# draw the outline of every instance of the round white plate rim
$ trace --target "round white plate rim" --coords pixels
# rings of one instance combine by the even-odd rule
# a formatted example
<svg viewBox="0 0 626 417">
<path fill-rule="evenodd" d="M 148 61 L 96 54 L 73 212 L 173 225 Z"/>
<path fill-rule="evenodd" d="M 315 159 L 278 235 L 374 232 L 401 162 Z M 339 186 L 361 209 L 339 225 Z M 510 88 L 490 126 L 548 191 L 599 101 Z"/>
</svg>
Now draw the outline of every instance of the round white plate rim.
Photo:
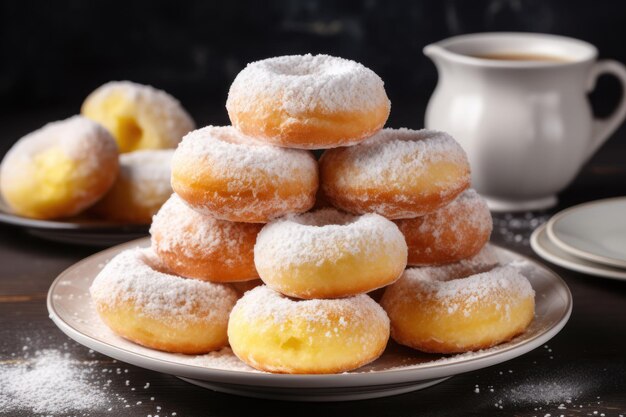
<svg viewBox="0 0 626 417">
<path fill-rule="evenodd" d="M 564 251 L 563 255 L 571 257 L 572 259 L 567 259 L 558 254 L 553 252 L 541 244 L 540 240 L 542 235 L 551 242 L 559 249 L 558 245 L 551 239 L 547 232 L 547 225 L 545 224 L 538 227 L 532 234 L 530 240 L 531 248 L 542 258 L 561 267 L 599 277 L 620 280 L 626 280 L 626 271 L 606 268 L 613 268 L 602 264 L 598 264 L 588 260 L 578 258 Z"/>
<path fill-rule="evenodd" d="M 366 400 L 398 395 L 409 393 L 418 390 L 424 389 L 446 381 L 452 376 L 431 380 L 427 380 L 402 384 L 393 384 L 371 387 L 369 388 L 374 388 L 366 391 L 364 386 L 357 392 L 336 395 L 320 394 L 315 393 L 311 396 L 311 389 L 307 388 L 307 395 L 289 394 L 254 390 L 253 387 L 247 386 L 243 389 L 220 383 L 215 383 L 208 381 L 195 380 L 190 378 L 178 377 L 180 379 L 188 383 L 212 390 L 234 395 L 264 399 L 299 402 L 303 401 L 312 402 L 329 402 Z"/>
<path fill-rule="evenodd" d="M 555 215 L 547 222 L 546 231 L 551 241 L 557 246 L 563 250 L 575 256 L 589 260 L 594 262 L 608 265 L 620 268 L 626 268 L 626 261 L 587 251 L 572 245 L 563 239 L 555 229 L 556 224 L 566 217 L 577 211 L 586 209 L 593 206 L 616 202 L 626 202 L 626 197 L 615 197 L 612 198 L 597 200 L 580 204 L 563 210 Z"/>
<path fill-rule="evenodd" d="M 323 375 L 295 375 L 254 373 L 210 368 L 194 365 L 184 364 L 148 356 L 122 348 L 81 333 L 66 322 L 54 308 L 53 297 L 55 288 L 67 273 L 85 263 L 89 263 L 92 258 L 110 251 L 115 251 L 117 247 L 112 247 L 88 257 L 74 264 L 61 273 L 51 284 L 47 297 L 47 307 L 51 319 L 66 335 L 83 345 L 113 358 L 151 370 L 188 378 L 245 385 L 257 384 L 261 386 L 290 387 L 297 385 L 304 387 L 348 387 L 373 386 L 441 378 L 480 369 L 510 360 L 537 348 L 555 336 L 566 324 L 571 314 L 573 302 L 571 292 L 562 278 L 552 270 L 530 258 L 501 247 L 497 249 L 524 259 L 548 271 L 559 283 L 561 289 L 565 291 L 567 307 L 556 323 L 551 327 L 518 345 L 507 347 L 502 350 L 488 353 L 481 357 L 469 358 L 457 363 L 424 365 L 417 369 L 390 370 L 367 373 L 350 373 Z M 122 244 L 128 246 L 140 244 L 148 239 L 144 238 Z"/>
</svg>

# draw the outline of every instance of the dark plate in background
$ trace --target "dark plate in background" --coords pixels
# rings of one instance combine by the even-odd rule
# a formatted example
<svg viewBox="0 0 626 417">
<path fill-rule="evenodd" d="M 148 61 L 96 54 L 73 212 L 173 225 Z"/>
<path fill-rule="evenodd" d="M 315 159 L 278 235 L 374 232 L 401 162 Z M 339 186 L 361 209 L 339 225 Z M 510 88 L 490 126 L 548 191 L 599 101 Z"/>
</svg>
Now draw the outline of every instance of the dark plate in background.
<svg viewBox="0 0 626 417">
<path fill-rule="evenodd" d="M 28 218 L 14 214 L 2 199 L 0 199 L 0 223 L 7 224 L 23 228 L 27 233 L 44 239 L 58 242 L 94 246 L 110 246 L 148 235 L 149 224 L 133 224 L 114 222 L 83 215 L 60 220 L 44 220 Z"/>
</svg>

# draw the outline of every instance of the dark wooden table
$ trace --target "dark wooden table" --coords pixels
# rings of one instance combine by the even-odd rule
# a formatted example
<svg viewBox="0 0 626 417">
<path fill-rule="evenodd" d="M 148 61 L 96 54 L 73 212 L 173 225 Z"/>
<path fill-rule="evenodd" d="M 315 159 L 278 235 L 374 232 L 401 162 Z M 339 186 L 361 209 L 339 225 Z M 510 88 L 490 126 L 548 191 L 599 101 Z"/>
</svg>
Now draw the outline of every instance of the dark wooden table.
<svg viewBox="0 0 626 417">
<path fill-rule="evenodd" d="M 100 249 L 51 243 L 28 235 L 15 227 L 0 226 L 0 367 L 25 359 L 24 351 L 33 352 L 44 349 L 57 349 L 74 359 L 89 361 L 90 366 L 104 375 L 95 382 L 107 386 L 106 395 L 112 400 L 106 407 L 66 414 L 98 416 L 187 416 L 389 416 L 512 415 L 535 416 L 613 416 L 626 415 L 626 282 L 592 277 L 549 265 L 565 279 L 574 296 L 574 309 L 570 321 L 562 331 L 545 346 L 503 364 L 457 376 L 425 390 L 383 399 L 342 403 L 294 403 L 249 399 L 217 393 L 190 385 L 174 377 L 114 361 L 71 341 L 49 319 L 45 304 L 46 293 L 51 282 L 62 270 Z M 576 182 L 562 194 L 559 209 L 579 202 L 626 194 L 626 129 L 622 129 L 584 168 Z M 537 258 L 526 243 L 530 228 L 529 215 L 496 215 L 493 241 L 519 252 Z M 26 406 L 22 409 L 0 410 L 0 415 L 13 417 L 38 415 Z M 533 218 L 546 219 L 550 213 L 532 213 Z M 21 126 L 19 119 L 10 126 Z M 570 396 L 571 403 L 564 402 Z"/>
</svg>

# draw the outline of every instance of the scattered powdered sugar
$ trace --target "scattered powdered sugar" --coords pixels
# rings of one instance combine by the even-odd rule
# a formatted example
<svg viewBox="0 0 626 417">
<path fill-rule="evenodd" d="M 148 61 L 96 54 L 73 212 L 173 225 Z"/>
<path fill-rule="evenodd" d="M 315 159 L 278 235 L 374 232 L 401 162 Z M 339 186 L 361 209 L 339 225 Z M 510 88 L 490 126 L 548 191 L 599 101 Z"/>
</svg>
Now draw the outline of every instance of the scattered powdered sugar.
<svg viewBox="0 0 626 417">
<path fill-rule="evenodd" d="M 519 246 L 528 247 L 530 243 L 530 236 L 535 229 L 549 220 L 551 216 L 549 213 L 541 212 L 526 212 L 522 213 L 509 213 L 501 214 L 495 213 L 493 218 L 494 228 L 494 234 L 501 237 L 505 243 Z"/>
<path fill-rule="evenodd" d="M 235 290 L 225 285 L 174 276 L 152 268 L 154 255 L 151 250 L 137 248 L 122 252 L 113 258 L 102 270 L 95 279 L 90 289 L 91 296 L 98 306 L 112 307 L 126 303 L 132 303 L 144 314 L 153 318 L 185 321 L 201 319 L 221 321 L 226 319 L 237 298 Z"/>
<path fill-rule="evenodd" d="M 111 134 L 101 125 L 81 116 L 74 116 L 67 119 L 55 122 L 51 122 L 23 137 L 8 151 L 2 162 L 1 169 L 1 177 L 4 183 L 10 183 L 22 181 L 33 176 L 31 170 L 35 159 L 43 152 L 56 149 L 69 159 L 76 162 L 72 169 L 72 176 L 78 178 L 89 179 L 102 168 L 104 159 L 112 160 L 118 157 L 117 146 Z"/>
<path fill-rule="evenodd" d="M 178 355 L 179 360 L 183 363 L 191 365 L 223 370 L 249 372 L 258 373 L 262 373 L 264 372 L 251 367 L 242 361 L 235 355 L 230 347 L 226 347 L 219 350 L 201 355 Z"/>
<path fill-rule="evenodd" d="M 106 101 L 115 96 L 122 96 L 127 103 L 126 108 L 132 108 L 139 124 L 154 127 L 155 125 L 159 127 L 160 138 L 165 141 L 164 146 L 174 148 L 182 136 L 194 129 L 195 125 L 194 121 L 181 105 L 179 101 L 165 91 L 149 86 L 127 81 L 112 81 L 102 85 L 90 94 L 83 105 L 83 113 L 92 113 L 86 110 L 91 107 L 100 109 L 107 106 Z"/>
<path fill-rule="evenodd" d="M 23 345 L 19 350 L 9 353 L 5 345 L 0 366 L 0 415 L 14 416 L 19 415 L 45 417 L 77 416 L 85 417 L 108 414 L 117 416 L 121 410 L 133 409 L 132 415 L 174 417 L 179 413 L 165 409 L 150 388 L 151 383 L 142 378 L 137 379 L 133 367 L 124 367 L 115 360 L 98 354 L 62 337 L 65 342 L 59 340 L 57 335 L 47 334 L 33 334 L 32 329 L 27 331 L 31 336 L 18 338 Z M 30 349 L 32 345 L 42 346 L 37 350 Z"/>
<path fill-rule="evenodd" d="M 56 349 L 45 349 L 37 351 L 33 354 L 0 363 L 0 412 L 14 412 L 18 410 L 30 410 L 33 414 L 46 415 L 91 410 L 105 407 L 112 401 L 107 394 L 94 380 L 100 372 L 96 361 L 82 361 L 73 359 L 69 353 L 60 351 Z"/>
<path fill-rule="evenodd" d="M 271 100 L 277 108 L 284 110 L 289 116 L 297 117 L 315 112 L 349 112 L 373 109 L 382 106 L 390 107 L 390 103 L 386 95 L 382 79 L 372 71 L 361 64 L 350 60 L 324 55 L 305 54 L 271 58 L 251 63 L 237 75 L 230 89 L 226 106 L 229 112 L 253 112 L 257 103 Z"/>
<path fill-rule="evenodd" d="M 396 224 L 375 213 L 356 216 L 342 213 L 334 209 L 327 208 L 299 215 L 288 215 L 265 226 L 258 235 L 255 247 L 255 263 L 258 269 L 272 268 L 282 270 L 305 263 L 321 265 L 325 262 L 336 262 L 348 254 L 353 255 L 358 253 L 371 254 L 383 250 L 407 252 L 405 239 Z"/>
<path fill-rule="evenodd" d="M 190 208 L 177 194 L 173 194 L 154 217 L 150 230 L 152 237 L 152 246 L 156 249 L 157 253 L 164 252 L 180 253 L 189 258 L 195 257 L 202 254 L 206 257 L 222 253 L 227 254 L 226 258 L 219 260 L 229 265 L 242 262 L 241 258 L 240 249 L 244 244 L 248 236 L 259 230 L 262 225 L 237 223 L 219 220 L 211 216 L 200 213 Z M 252 253 L 248 253 L 250 257 L 252 260 Z"/>
<path fill-rule="evenodd" d="M 541 361 L 553 360 L 554 351 L 548 345 L 544 345 L 542 349 L 537 349 L 531 354 L 537 358 L 532 362 L 534 366 L 515 372 L 511 369 L 503 369 L 494 371 L 493 377 L 489 378 L 490 385 L 475 384 L 472 389 L 475 394 L 486 397 L 491 401 L 496 409 L 503 410 L 514 410 L 519 413 L 524 409 L 536 412 L 528 415 L 542 416 L 560 416 L 581 415 L 601 417 L 607 415 L 624 417 L 618 408 L 603 403 L 600 396 L 595 394 L 607 381 L 606 368 L 600 369 L 594 364 L 590 364 L 588 369 L 581 368 L 579 363 L 576 368 L 570 368 L 565 362 L 560 368 L 554 369 L 555 364 L 550 366 L 551 372 L 547 373 Z"/>
<path fill-rule="evenodd" d="M 385 128 L 359 144 L 351 147 L 330 150 L 325 153 L 324 158 L 331 158 L 328 162 L 337 173 L 337 187 L 350 187 L 356 184 L 360 184 L 357 188 L 382 187 L 386 190 L 390 187 L 401 191 L 405 184 L 412 184 L 417 176 L 427 172 L 432 164 L 443 161 L 465 168 L 469 179 L 469 166 L 466 154 L 462 147 L 447 133 L 426 129 L 418 130 Z M 441 181 L 448 183 L 451 179 L 444 175 Z M 402 197 L 401 193 L 398 198 Z"/>
<path fill-rule="evenodd" d="M 498 395 L 500 403 L 505 402 L 524 403 L 539 404 L 543 405 L 550 404 L 569 404 L 575 399 L 583 393 L 586 387 L 582 381 L 578 385 L 564 384 L 554 378 L 551 380 L 541 380 L 525 381 L 516 385 L 505 392 Z M 565 409 L 568 407 L 564 405 L 560 409 Z"/>
<path fill-rule="evenodd" d="M 441 355 L 437 354 L 438 358 L 434 358 L 414 363 L 414 359 L 409 356 L 395 363 L 391 366 L 388 366 L 383 369 L 370 369 L 369 372 L 392 371 L 410 369 L 419 369 L 423 367 L 430 367 L 461 363 L 472 359 L 483 358 L 494 353 L 501 352 L 505 346 L 512 342 L 506 342 L 489 348 L 488 348 L 464 352 L 462 353 Z M 420 356 L 420 352 L 416 350 L 415 354 Z"/>
<path fill-rule="evenodd" d="M 288 322 L 291 317 L 299 317 L 310 323 L 332 326 L 347 327 L 352 327 L 358 324 L 381 322 L 389 325 L 389 320 L 387 314 L 378 304 L 365 294 L 339 299 L 322 299 L 300 300 L 290 298 L 279 293 L 266 286 L 259 286 L 247 292 L 237 303 L 232 314 L 241 314 L 249 320 L 255 321 L 261 318 L 266 318 L 279 325 Z"/>
</svg>

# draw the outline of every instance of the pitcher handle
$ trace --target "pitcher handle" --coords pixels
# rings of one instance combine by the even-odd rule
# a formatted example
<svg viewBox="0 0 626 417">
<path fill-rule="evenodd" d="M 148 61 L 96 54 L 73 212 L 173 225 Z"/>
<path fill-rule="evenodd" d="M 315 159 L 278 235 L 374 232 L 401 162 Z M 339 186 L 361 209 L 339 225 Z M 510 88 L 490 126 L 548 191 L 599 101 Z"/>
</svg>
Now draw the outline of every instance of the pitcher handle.
<svg viewBox="0 0 626 417">
<path fill-rule="evenodd" d="M 589 79 L 588 92 L 593 89 L 599 76 L 606 73 L 614 76 L 620 81 L 622 88 L 622 93 L 620 101 L 617 107 L 609 117 L 600 119 L 594 119 L 592 127 L 592 139 L 588 150 L 587 157 L 591 157 L 596 151 L 622 123 L 626 117 L 626 66 L 614 60 L 601 60 L 594 64 L 589 75 Z"/>
</svg>

